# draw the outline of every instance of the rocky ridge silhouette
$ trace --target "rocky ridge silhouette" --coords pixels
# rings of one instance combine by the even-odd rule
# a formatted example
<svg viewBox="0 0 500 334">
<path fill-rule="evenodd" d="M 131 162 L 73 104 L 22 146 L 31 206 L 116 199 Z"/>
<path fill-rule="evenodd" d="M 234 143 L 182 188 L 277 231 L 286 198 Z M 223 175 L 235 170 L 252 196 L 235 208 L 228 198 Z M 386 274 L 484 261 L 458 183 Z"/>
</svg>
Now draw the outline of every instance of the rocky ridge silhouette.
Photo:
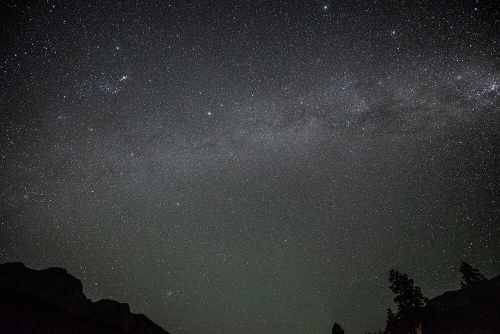
<svg viewBox="0 0 500 334">
<path fill-rule="evenodd" d="M 47 333 L 95 333 L 124 334 L 128 333 L 147 334 L 169 334 L 144 315 L 131 313 L 128 304 L 106 299 L 93 302 L 84 295 L 82 282 L 68 273 L 66 269 L 54 267 L 43 270 L 36 270 L 28 268 L 20 262 L 0 264 L 0 333 L 39 333 L 43 334 Z"/>
</svg>

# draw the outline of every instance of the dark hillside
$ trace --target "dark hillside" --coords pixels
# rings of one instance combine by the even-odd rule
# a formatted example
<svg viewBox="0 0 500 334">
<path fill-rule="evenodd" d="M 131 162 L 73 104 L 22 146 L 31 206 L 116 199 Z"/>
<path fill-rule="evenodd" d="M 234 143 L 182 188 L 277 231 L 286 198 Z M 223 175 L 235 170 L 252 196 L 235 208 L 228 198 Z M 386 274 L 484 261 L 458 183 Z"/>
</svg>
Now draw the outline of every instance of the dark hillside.
<svg viewBox="0 0 500 334">
<path fill-rule="evenodd" d="M 83 333 L 99 333 L 119 334 L 132 333 L 155 334 L 169 334 L 167 332 L 143 315 L 131 313 L 128 304 L 109 300 L 91 301 L 83 294 L 82 283 L 62 268 L 50 268 L 43 270 L 37 270 L 29 269 L 21 263 L 8 263 L 0 265 L 0 333 L 66 333 L 70 334 Z"/>
</svg>

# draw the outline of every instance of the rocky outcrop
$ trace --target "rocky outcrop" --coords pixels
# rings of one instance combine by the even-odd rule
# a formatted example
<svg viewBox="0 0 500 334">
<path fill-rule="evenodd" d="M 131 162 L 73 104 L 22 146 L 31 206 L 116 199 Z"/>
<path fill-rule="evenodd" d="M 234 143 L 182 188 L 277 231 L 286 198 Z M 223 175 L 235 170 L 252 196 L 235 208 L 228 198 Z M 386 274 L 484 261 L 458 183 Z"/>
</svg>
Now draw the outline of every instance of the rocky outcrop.
<svg viewBox="0 0 500 334">
<path fill-rule="evenodd" d="M 499 333 L 500 323 L 500 275 L 492 279 L 478 283 L 472 286 L 463 288 L 459 290 L 450 291 L 429 300 L 425 308 L 426 312 L 426 316 L 422 328 L 422 333 L 430 334 L 445 333 L 475 333 L 488 334 Z"/>
<path fill-rule="evenodd" d="M 426 305 L 429 308 L 431 308 L 438 312 L 442 313 L 446 313 L 451 311 L 469 306 L 470 302 L 465 293 L 461 290 L 457 290 L 453 291 L 448 291 L 428 301 Z"/>
<path fill-rule="evenodd" d="M 105 299 L 93 302 L 84 296 L 82 283 L 62 268 L 50 268 L 43 270 L 37 270 L 29 269 L 20 262 L 0 264 L 0 333 L 98 333 L 123 334 L 127 333 L 150 334 L 169 334 L 144 315 L 131 313 L 128 304 Z"/>
</svg>

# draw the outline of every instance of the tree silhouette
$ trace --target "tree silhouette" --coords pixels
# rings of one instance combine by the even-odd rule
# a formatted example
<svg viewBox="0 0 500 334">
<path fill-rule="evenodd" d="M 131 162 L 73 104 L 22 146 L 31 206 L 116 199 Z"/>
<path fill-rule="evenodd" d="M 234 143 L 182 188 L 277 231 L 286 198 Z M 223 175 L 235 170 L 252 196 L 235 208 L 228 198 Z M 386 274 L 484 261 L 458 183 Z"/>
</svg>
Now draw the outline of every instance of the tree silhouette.
<svg viewBox="0 0 500 334">
<path fill-rule="evenodd" d="M 480 273 L 479 269 L 476 269 L 466 262 L 462 262 L 461 266 L 460 267 L 460 272 L 462 275 L 462 279 L 461 284 L 462 288 L 470 287 L 476 285 L 480 282 L 487 281 L 487 279 Z"/>
<path fill-rule="evenodd" d="M 393 312 L 389 307 L 387 310 L 387 316 L 386 327 L 385 331 L 388 333 L 397 333 L 398 328 L 399 318 L 397 314 Z"/>
<path fill-rule="evenodd" d="M 390 288 L 396 295 L 394 302 L 398 305 L 398 310 L 395 314 L 390 308 L 387 311 L 387 318 L 386 331 L 393 334 L 398 333 L 415 333 L 417 328 L 421 324 L 422 310 L 425 304 L 428 300 L 422 293 L 420 287 L 414 285 L 413 279 L 408 278 L 407 274 L 401 274 L 398 270 L 391 269 L 390 272 L 389 282 L 391 283 Z"/>
<path fill-rule="evenodd" d="M 334 323 L 332 330 L 332 334 L 342 334 L 346 333 L 344 331 L 338 323 Z"/>
</svg>

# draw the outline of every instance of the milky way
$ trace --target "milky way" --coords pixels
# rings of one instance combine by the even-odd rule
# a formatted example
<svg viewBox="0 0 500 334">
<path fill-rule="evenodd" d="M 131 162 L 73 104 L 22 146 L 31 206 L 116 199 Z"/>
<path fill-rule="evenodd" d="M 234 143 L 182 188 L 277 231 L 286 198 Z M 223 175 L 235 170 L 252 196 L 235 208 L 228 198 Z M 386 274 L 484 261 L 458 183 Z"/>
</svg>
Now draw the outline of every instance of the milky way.
<svg viewBox="0 0 500 334">
<path fill-rule="evenodd" d="M 3 4 L 1 63 L 1 183 L 0 262 L 21 261 L 34 268 L 64 267 L 83 281 L 85 293 L 92 299 L 109 298 L 129 303 L 133 312 L 143 313 L 172 333 L 328 333 L 334 321 L 350 332 L 376 331 L 385 325 L 386 308 L 393 305 L 387 279 L 391 267 L 409 274 L 429 298 L 459 286 L 458 265 L 466 260 L 489 277 L 500 273 L 499 187 L 500 183 L 500 13 L 497 5 L 466 0 L 455 6 L 423 1 L 413 5 L 384 2 L 357 4 L 324 1 L 296 2 L 275 1 L 195 2 L 89 2 L 33 1 L 20 4 L 14 1 Z"/>
</svg>

